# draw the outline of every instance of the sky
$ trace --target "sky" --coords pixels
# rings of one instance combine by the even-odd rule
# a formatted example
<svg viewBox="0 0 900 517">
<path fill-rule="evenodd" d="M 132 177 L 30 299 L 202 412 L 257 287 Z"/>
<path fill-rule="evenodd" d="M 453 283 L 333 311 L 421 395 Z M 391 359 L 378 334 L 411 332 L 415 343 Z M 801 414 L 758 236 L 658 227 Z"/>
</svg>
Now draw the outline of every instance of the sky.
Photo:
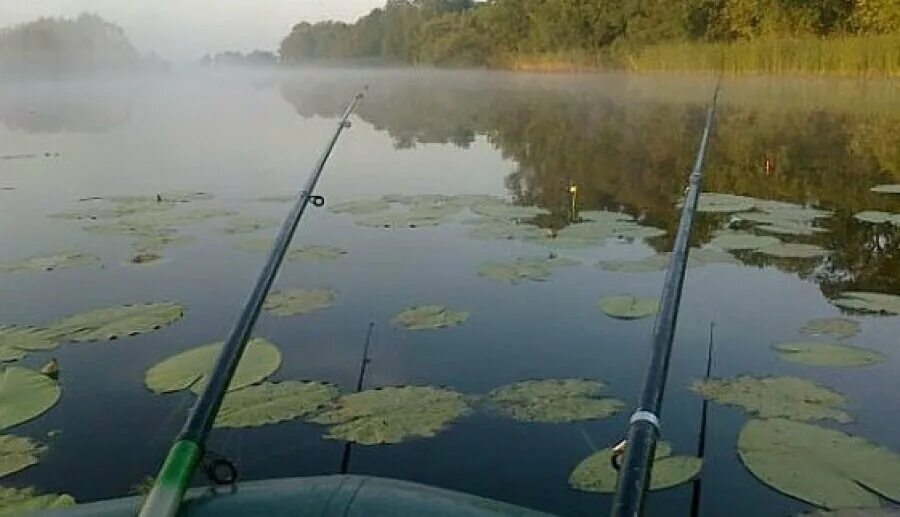
<svg viewBox="0 0 900 517">
<path fill-rule="evenodd" d="M 169 60 L 184 61 L 197 59 L 205 53 L 232 50 L 276 49 L 280 41 L 290 30 L 293 25 L 301 21 L 314 22 L 329 19 L 351 21 L 384 4 L 384 0 L 0 0 L 0 26 L 14 25 L 44 16 L 73 17 L 83 12 L 93 13 L 121 26 L 134 45 L 142 52 L 152 51 Z"/>
</svg>

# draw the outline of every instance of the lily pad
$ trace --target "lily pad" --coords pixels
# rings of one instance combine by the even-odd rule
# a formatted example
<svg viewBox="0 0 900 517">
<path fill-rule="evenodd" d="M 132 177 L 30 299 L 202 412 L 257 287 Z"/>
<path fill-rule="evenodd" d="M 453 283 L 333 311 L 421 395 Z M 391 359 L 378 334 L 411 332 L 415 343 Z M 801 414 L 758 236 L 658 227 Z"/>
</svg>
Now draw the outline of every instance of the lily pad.
<svg viewBox="0 0 900 517">
<path fill-rule="evenodd" d="M 629 295 L 622 295 L 603 298 L 599 304 L 602 311 L 613 318 L 629 320 L 641 319 L 656 314 L 659 309 L 659 300 L 654 298 L 639 298 Z"/>
<path fill-rule="evenodd" d="M 129 261 L 133 264 L 142 265 L 153 264 L 158 262 L 164 259 L 164 256 L 156 252 L 150 251 L 143 251 L 145 252 L 140 252 L 132 256 L 132 257 Z"/>
<path fill-rule="evenodd" d="M 606 260 L 598 262 L 596 266 L 606 271 L 629 273 L 639 273 L 665 270 L 668 266 L 670 261 L 670 254 L 660 254 L 637 260 Z"/>
<path fill-rule="evenodd" d="M 452 311 L 442 306 L 432 305 L 417 307 L 411 307 L 406 309 L 394 317 L 393 324 L 404 327 L 410 330 L 427 330 L 450 327 L 459 325 L 465 322 L 469 318 L 469 313 L 464 311 Z"/>
<path fill-rule="evenodd" d="M 67 494 L 39 494 L 33 487 L 21 488 L 0 487 L 0 517 L 16 517 L 28 513 L 75 506 L 76 502 L 74 498 Z"/>
<path fill-rule="evenodd" d="M 61 388 L 57 382 L 33 370 L 25 368 L 11 366 L 0 369 L 0 430 L 7 429 L 36 418 L 50 409 L 57 403 L 61 395 Z"/>
<path fill-rule="evenodd" d="M 31 257 L 19 262 L 7 264 L 0 264 L 0 270 L 12 272 L 22 272 L 49 271 L 91 265 L 99 262 L 98 258 L 90 255 L 78 252 L 66 252 L 49 255 Z"/>
<path fill-rule="evenodd" d="M 723 193 L 702 193 L 699 198 L 699 202 L 697 207 L 697 211 L 707 213 L 728 213 L 749 211 L 754 209 L 756 205 L 756 199 L 749 197 Z"/>
<path fill-rule="evenodd" d="M 758 253 L 779 258 L 790 258 L 807 259 L 820 257 L 829 254 L 828 250 L 815 245 L 798 243 L 780 243 L 760 248 L 755 251 Z"/>
<path fill-rule="evenodd" d="M 486 217 L 498 219 L 528 219 L 536 217 L 539 215 L 549 214 L 548 210 L 534 206 L 523 206 L 501 203 L 490 202 L 476 204 L 471 207 L 472 211 L 477 214 Z"/>
<path fill-rule="evenodd" d="M 145 383 L 150 390 L 161 394 L 189 389 L 198 394 L 203 391 L 224 343 L 220 342 L 191 349 L 171 357 L 157 364 L 148 370 L 145 375 Z M 277 370 L 281 363 L 281 353 L 275 345 L 263 338 L 254 338 L 248 343 L 227 391 L 234 391 L 260 382 Z"/>
<path fill-rule="evenodd" d="M 791 377 L 775 377 L 757 378 L 749 376 L 741 376 L 736 378 L 699 380 L 692 384 L 691 389 L 703 397 L 725 405 L 737 406 L 754 415 L 764 418 L 788 418 L 801 421 L 829 419 L 844 423 L 852 421 L 850 415 L 843 410 L 847 401 L 843 395 L 808 380 Z"/>
<path fill-rule="evenodd" d="M 555 268 L 572 266 L 578 263 L 573 260 L 560 257 L 554 258 L 536 258 L 518 259 L 511 263 L 487 263 L 479 270 L 479 274 L 483 277 L 511 284 L 516 284 L 524 280 L 544 281 L 550 278 Z"/>
<path fill-rule="evenodd" d="M 178 246 L 188 244 L 196 240 L 195 237 L 187 235 L 165 235 L 167 236 L 147 237 L 140 238 L 132 244 L 132 248 L 139 253 L 155 253 L 160 254 L 167 249 L 174 246 Z"/>
<path fill-rule="evenodd" d="M 84 342 L 112 340 L 127 336 L 132 336 L 162 328 L 182 318 L 184 314 L 184 307 L 175 303 L 152 303 L 148 304 L 116 306 L 74 315 L 63 319 L 50 326 L 47 330 L 67 341 Z"/>
<path fill-rule="evenodd" d="M 762 482 L 776 490 L 819 507 L 830 509 L 853 508 L 872 508 L 881 506 L 879 495 L 895 501 L 900 500 L 900 455 L 888 449 L 839 431 L 784 419 L 754 420 L 746 423 L 739 436 L 738 449 L 741 460 L 751 473 Z"/>
<path fill-rule="evenodd" d="M 844 318 L 825 318 L 821 319 L 815 319 L 807 322 L 801 331 L 807 334 L 814 335 L 826 335 L 828 334 L 837 336 L 841 338 L 847 338 L 856 335 L 860 330 L 860 324 L 856 321 Z"/>
<path fill-rule="evenodd" d="M 473 238 L 499 240 L 528 240 L 530 239 L 537 240 L 546 238 L 546 230 L 535 225 L 511 221 L 492 219 L 479 219 L 473 226 L 467 235 Z"/>
<path fill-rule="evenodd" d="M 0 325 L 0 362 L 8 362 L 17 360 L 26 356 L 28 352 L 50 350 L 58 347 L 61 341 L 57 334 L 45 328 L 39 327 L 8 325 Z"/>
<path fill-rule="evenodd" d="M 357 225 L 375 228 L 396 229 L 405 229 L 440 225 L 445 221 L 441 216 L 427 215 L 419 215 L 408 212 L 390 212 L 383 214 L 377 214 L 361 219 L 354 221 Z"/>
<path fill-rule="evenodd" d="M 262 308 L 278 316 L 292 316 L 306 314 L 333 306 L 334 300 L 334 292 L 327 289 L 292 289 L 273 292 L 267 297 Z"/>
<path fill-rule="evenodd" d="M 445 428 L 455 419 L 469 412 L 462 394 L 441 388 L 409 386 L 405 387 L 392 387 L 369 390 L 340 397 L 332 408 L 311 419 L 312 422 L 331 426 L 326 438 L 342 440 L 368 445 L 391 443 L 399 443 L 407 439 L 432 437 Z"/>
<path fill-rule="evenodd" d="M 178 231 L 176 227 L 159 226 L 148 224 L 137 224 L 114 220 L 105 222 L 83 226 L 82 229 L 89 232 L 107 235 L 119 235 L 138 238 L 148 238 L 157 239 L 175 235 Z"/>
<path fill-rule="evenodd" d="M 755 230 L 765 233 L 770 233 L 780 235 L 807 236 L 825 232 L 826 230 L 808 225 L 804 224 L 782 222 L 784 223 L 761 225 L 755 226 Z"/>
<path fill-rule="evenodd" d="M 854 218 L 862 222 L 874 224 L 887 224 L 895 222 L 896 218 L 899 214 L 894 214 L 889 212 L 877 211 L 864 211 L 854 215 Z"/>
<path fill-rule="evenodd" d="M 337 260 L 348 254 L 347 250 L 341 248 L 330 246 L 307 246 L 290 250 L 289 251 L 286 258 L 289 260 L 301 260 L 309 262 L 325 262 Z"/>
<path fill-rule="evenodd" d="M 38 456 L 46 449 L 35 441 L 29 438 L 10 435 L 0 435 L 0 478 L 22 470 L 38 463 Z"/>
<path fill-rule="evenodd" d="M 671 446 L 666 442 L 659 442 L 656 448 L 650 483 L 650 490 L 660 490 L 676 486 L 691 481 L 699 474 L 702 466 L 701 458 L 690 456 L 672 456 Z M 611 466 L 612 448 L 607 448 L 598 451 L 580 462 L 572 472 L 569 478 L 569 485 L 576 490 L 601 493 L 614 493 L 619 473 Z"/>
<path fill-rule="evenodd" d="M 334 213 L 356 215 L 368 215 L 389 210 L 391 207 L 388 202 L 380 199 L 374 200 L 361 200 L 342 203 L 328 207 L 330 211 Z"/>
<path fill-rule="evenodd" d="M 832 304 L 845 309 L 869 313 L 882 313 L 900 315 L 900 296 L 881 293 L 851 291 L 842 293 L 839 297 L 831 301 Z"/>
<path fill-rule="evenodd" d="M 227 234 L 239 234 L 252 233 L 259 230 L 276 227 L 278 225 L 278 221 L 270 219 L 254 218 L 237 218 L 228 222 L 228 224 L 221 230 Z"/>
<path fill-rule="evenodd" d="M 900 194 L 900 184 L 885 184 L 876 186 L 871 189 L 872 192 L 890 194 Z"/>
<path fill-rule="evenodd" d="M 297 195 L 292 194 L 290 195 L 276 195 L 264 196 L 257 199 L 257 201 L 263 202 L 274 203 L 284 203 L 293 201 L 297 199 Z"/>
<path fill-rule="evenodd" d="M 773 346 L 783 360 L 815 366 L 846 367 L 853 367 L 868 366 L 886 361 L 887 357 L 879 352 L 863 348 L 837 344 L 810 342 L 792 342 L 788 343 L 780 343 Z"/>
<path fill-rule="evenodd" d="M 317 413 L 339 396 L 339 390 L 334 386 L 326 383 L 312 382 L 287 381 L 275 383 L 269 382 L 247 387 L 227 393 L 215 421 L 215 427 L 226 428 L 234 428 L 257 427 L 287 421 Z"/>
<path fill-rule="evenodd" d="M 610 398 L 600 398 L 601 393 L 607 387 L 603 382 L 577 379 L 551 379 L 549 380 L 534 380 L 518 382 L 495 389 L 488 394 L 488 400 L 502 412 L 517 420 L 527 422 L 560 423 L 605 418 L 618 412 L 626 406 L 622 401 Z"/>
<path fill-rule="evenodd" d="M 721 232 L 708 244 L 712 247 L 727 250 L 754 250 L 770 246 L 778 245 L 781 241 L 775 237 L 767 236 L 759 236 L 743 232 Z"/>
<path fill-rule="evenodd" d="M 634 217 L 626 213 L 601 210 L 584 210 L 577 213 L 582 220 L 608 224 L 613 224 L 617 223 L 634 221 Z"/>
</svg>

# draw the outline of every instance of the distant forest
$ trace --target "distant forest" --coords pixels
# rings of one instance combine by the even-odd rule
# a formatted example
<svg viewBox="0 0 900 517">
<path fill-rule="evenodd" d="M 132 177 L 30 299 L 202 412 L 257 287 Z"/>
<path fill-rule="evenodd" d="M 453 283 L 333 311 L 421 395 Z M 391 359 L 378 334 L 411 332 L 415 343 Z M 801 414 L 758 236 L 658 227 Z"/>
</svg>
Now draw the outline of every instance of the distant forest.
<svg viewBox="0 0 900 517">
<path fill-rule="evenodd" d="M 447 66 L 489 66 L 513 68 L 570 67 L 579 65 L 637 69 L 708 68 L 724 66 L 732 71 L 874 72 L 895 74 L 900 71 L 900 0 L 486 0 L 387 0 L 387 4 L 352 23 L 329 21 L 314 24 L 298 23 L 280 45 L 281 61 L 290 65 L 316 60 L 372 60 L 411 64 Z"/>
<path fill-rule="evenodd" d="M 140 66 L 163 66 L 162 61 L 152 56 L 142 58 L 126 36 L 121 28 L 94 15 L 83 14 L 74 19 L 44 18 L 12 27 L 0 29 L 0 70 L 7 73 L 21 72 L 26 73 L 83 73 L 134 68 Z"/>
</svg>

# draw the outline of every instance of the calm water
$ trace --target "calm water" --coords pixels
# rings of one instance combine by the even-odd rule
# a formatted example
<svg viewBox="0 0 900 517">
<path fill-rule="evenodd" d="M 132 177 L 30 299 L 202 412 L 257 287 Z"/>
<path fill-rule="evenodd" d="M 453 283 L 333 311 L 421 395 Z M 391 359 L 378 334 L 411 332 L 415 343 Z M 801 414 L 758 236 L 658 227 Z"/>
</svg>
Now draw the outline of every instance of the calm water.
<svg viewBox="0 0 900 517">
<path fill-rule="evenodd" d="M 40 324 L 76 312 L 125 303 L 171 300 L 187 306 L 186 318 L 163 330 L 109 343 L 65 345 L 54 352 L 33 354 L 23 362 L 37 368 L 52 356 L 61 361 L 63 398 L 54 410 L 12 431 L 50 443 L 39 465 L 3 480 L 5 484 L 72 493 L 80 502 L 122 496 L 144 477 L 155 472 L 193 399 L 189 394 L 153 395 L 143 385 L 144 370 L 176 352 L 223 338 L 262 264 L 263 254 L 235 250 L 219 219 L 189 227 L 195 243 L 167 250 L 164 263 L 132 266 L 128 238 L 84 233 L 77 222 L 48 218 L 49 214 L 77 207 L 79 197 L 191 189 L 216 194 L 213 204 L 254 216 L 283 217 L 288 205 L 254 201 L 261 196 L 292 193 L 302 185 L 344 101 L 365 81 L 372 91 L 338 147 L 319 190 L 332 203 L 395 193 L 490 194 L 555 211 L 545 224 L 561 226 L 570 181 L 578 185 L 583 209 L 618 208 L 674 233 L 678 199 L 697 144 L 711 78 L 527 75 L 366 71 L 305 71 L 285 77 L 262 74 L 0 86 L 0 155 L 37 155 L 0 160 L 0 263 L 64 249 L 98 254 L 104 265 L 51 272 L 0 274 L 0 323 Z M 830 249 L 829 259 L 797 262 L 740 255 L 742 265 L 717 265 L 689 270 L 665 405 L 664 435 L 680 453 L 695 449 L 701 403 L 685 386 L 703 373 L 709 324 L 716 323 L 715 375 L 786 374 L 815 379 L 847 395 L 856 422 L 838 427 L 900 451 L 900 399 L 895 394 L 900 365 L 898 317 L 860 317 L 864 330 L 852 342 L 885 352 L 890 360 L 864 370 L 807 367 L 783 362 L 769 348 L 775 342 L 797 339 L 806 320 L 840 314 L 827 299 L 848 288 L 900 293 L 900 229 L 876 231 L 854 221 L 851 214 L 868 208 L 900 212 L 900 198 L 870 193 L 873 184 L 900 182 L 900 95 L 897 83 L 746 79 L 726 83 L 717 134 L 709 158 L 707 190 L 806 203 L 836 211 L 826 233 L 804 240 Z M 295 319 L 262 315 L 257 332 L 278 344 L 285 360 L 274 379 L 318 379 L 353 389 L 367 324 L 377 322 L 367 385 L 443 385 L 471 395 L 529 378 L 594 378 L 610 383 L 610 394 L 633 405 L 648 354 L 651 319 L 629 322 L 610 319 L 596 309 L 600 297 L 624 293 L 658 297 L 664 273 L 621 274 L 592 267 L 598 259 L 644 256 L 670 248 L 672 236 L 572 251 L 583 265 L 559 270 L 550 281 L 507 286 L 478 277 L 483 262 L 533 255 L 541 249 L 525 242 L 472 240 L 462 224 L 396 231 L 358 227 L 348 217 L 312 209 L 295 239 L 303 243 L 335 245 L 350 250 L 346 259 L 325 264 L 287 263 L 277 283 L 282 287 L 328 287 L 339 291 L 335 307 Z M 402 478 L 482 495 L 563 515 L 605 514 L 611 497 L 569 490 L 567 475 L 581 459 L 622 439 L 627 411 L 605 420 L 566 425 L 525 424 L 476 411 L 433 439 L 354 449 L 350 472 Z M 322 427 L 294 422 L 256 429 L 215 431 L 210 449 L 235 459 L 245 480 L 337 473 L 343 444 L 321 439 Z M 734 449 L 744 412 L 711 405 L 703 503 L 704 515 L 790 515 L 808 507 L 763 486 L 740 464 Z M 431 303 L 470 311 L 471 319 L 458 328 L 416 334 L 390 326 L 390 318 L 406 306 Z M 691 490 L 687 485 L 650 496 L 655 514 L 688 514 Z M 698 244 L 706 243 L 728 218 L 703 215 L 694 234 Z"/>
</svg>

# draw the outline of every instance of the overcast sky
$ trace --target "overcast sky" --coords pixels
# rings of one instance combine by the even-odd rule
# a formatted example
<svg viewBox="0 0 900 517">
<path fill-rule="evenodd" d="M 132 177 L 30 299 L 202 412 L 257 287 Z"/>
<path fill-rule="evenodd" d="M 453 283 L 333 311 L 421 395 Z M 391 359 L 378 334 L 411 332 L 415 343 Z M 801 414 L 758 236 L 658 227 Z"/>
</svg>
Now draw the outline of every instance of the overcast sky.
<svg viewBox="0 0 900 517">
<path fill-rule="evenodd" d="M 197 59 L 204 53 L 226 50 L 276 49 L 279 42 L 297 22 L 305 20 L 314 22 L 329 19 L 352 21 L 374 8 L 384 4 L 384 0 L 0 0 L 0 26 L 13 25 L 43 16 L 75 16 L 82 12 L 94 13 L 123 27 L 130 39 L 141 52 L 155 51 L 166 59 L 180 61 Z"/>
</svg>

